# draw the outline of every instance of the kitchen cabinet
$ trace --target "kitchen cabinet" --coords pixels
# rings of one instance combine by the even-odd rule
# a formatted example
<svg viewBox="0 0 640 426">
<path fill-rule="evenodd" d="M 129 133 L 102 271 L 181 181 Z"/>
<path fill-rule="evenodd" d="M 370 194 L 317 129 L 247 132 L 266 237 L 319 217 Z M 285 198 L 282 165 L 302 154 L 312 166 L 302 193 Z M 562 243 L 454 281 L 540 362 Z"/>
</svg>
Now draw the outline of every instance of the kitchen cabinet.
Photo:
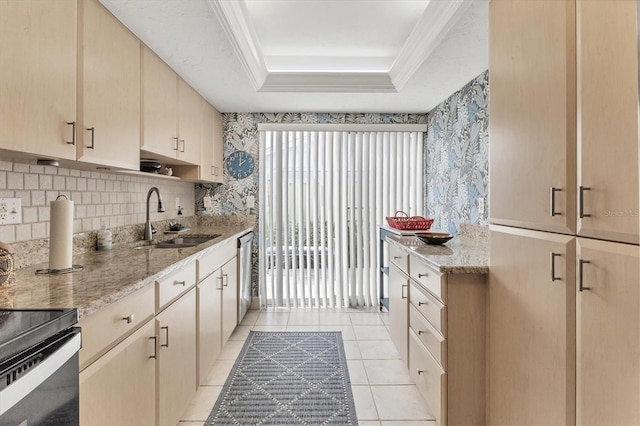
<svg viewBox="0 0 640 426">
<path fill-rule="evenodd" d="M 61 0 L 54 3 L 37 0 L 2 0 L 0 5 L 0 67 L 2 74 L 0 81 L 0 149 L 16 151 L 71 160 L 76 158 L 75 138 L 76 118 L 77 4 L 76 0 Z"/>
<path fill-rule="evenodd" d="M 163 425 L 176 425 L 197 390 L 196 372 L 196 291 L 193 287 L 184 295 L 170 305 L 162 312 L 156 316 L 156 334 L 158 342 L 157 389 L 157 401 L 156 405 L 157 423 Z"/>
<path fill-rule="evenodd" d="M 597 0 L 579 0 L 577 4 L 577 56 L 578 142 L 579 152 L 577 164 L 578 182 L 578 235 L 608 240 L 639 244 L 638 208 L 639 204 L 638 167 L 638 73 L 636 19 L 637 2 L 624 0 L 601 1 Z"/>
<path fill-rule="evenodd" d="M 408 303 L 409 291 L 408 262 L 408 254 L 395 246 L 390 246 L 389 251 L 390 262 L 389 271 L 389 331 L 392 340 L 401 356 L 404 363 L 408 368 L 408 311 L 409 307 Z"/>
<path fill-rule="evenodd" d="M 77 160 L 109 167 L 139 170 L 140 142 L 140 41 L 96 0 L 78 1 L 79 52 L 78 63 L 78 117 L 77 140 Z"/>
<path fill-rule="evenodd" d="M 198 383 L 202 383 L 208 375 L 222 348 L 222 323 L 221 319 L 222 299 L 222 282 L 217 274 L 211 274 L 200 282 L 197 286 L 197 293 L 198 307 L 197 314 L 198 320 L 197 324 L 198 346 Z"/>
<path fill-rule="evenodd" d="M 222 346 L 226 343 L 237 325 L 238 317 L 238 270 L 237 255 L 233 257 L 234 258 L 221 267 L 219 279 L 222 286 Z"/>
<path fill-rule="evenodd" d="M 146 324 L 117 345 L 106 354 L 81 372 L 79 377 L 80 389 L 80 425 L 154 425 L 155 373 L 155 359 L 157 352 L 154 322 L 149 320 Z"/>
<path fill-rule="evenodd" d="M 200 165 L 203 115 L 202 106 L 203 101 L 199 94 L 175 73 L 168 65 L 146 46 L 142 46 L 142 136 L 140 146 L 144 158 L 154 158 L 169 164 L 189 164 Z"/>
<path fill-rule="evenodd" d="M 491 255 L 488 328 L 489 332 L 488 351 L 488 424 L 575 424 L 575 238 L 570 236 L 503 227 L 492 227 L 490 238 Z"/>
<path fill-rule="evenodd" d="M 638 284 L 640 280 L 640 247 L 633 245 L 578 238 L 577 244 L 578 270 L 577 303 L 577 424 L 601 425 L 620 424 L 640 424 L 640 288 Z"/>
</svg>

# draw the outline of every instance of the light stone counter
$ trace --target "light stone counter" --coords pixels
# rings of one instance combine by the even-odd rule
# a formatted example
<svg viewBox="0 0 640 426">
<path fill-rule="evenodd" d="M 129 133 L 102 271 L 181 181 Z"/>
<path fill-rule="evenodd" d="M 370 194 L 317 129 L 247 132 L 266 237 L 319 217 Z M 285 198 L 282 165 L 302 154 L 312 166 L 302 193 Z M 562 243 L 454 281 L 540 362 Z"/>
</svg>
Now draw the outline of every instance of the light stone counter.
<svg viewBox="0 0 640 426">
<path fill-rule="evenodd" d="M 471 273 L 482 274 L 487 274 L 489 270 L 489 251 L 488 228 L 475 225 L 461 225 L 461 233 L 443 245 L 431 245 L 424 243 L 414 236 L 393 236 L 387 237 L 387 241 L 408 252 L 415 255 L 442 273 L 457 274 L 467 274 Z"/>
<path fill-rule="evenodd" d="M 235 239 L 254 228 L 254 221 L 217 221 L 208 219 L 200 220 L 184 234 L 221 234 L 221 236 L 195 247 L 180 249 L 171 248 L 167 249 L 150 248 L 136 249 L 144 241 L 134 241 L 120 244 L 108 251 L 98 251 L 92 250 L 73 256 L 73 264 L 85 267 L 82 271 L 57 275 L 35 275 L 36 270 L 47 268 L 47 264 L 32 265 L 16 271 L 16 284 L 7 288 L 0 288 L 0 308 L 77 308 L 79 318 L 89 314 L 128 295 L 215 249 L 216 246 L 228 239 Z M 159 239 L 164 240 L 176 237 L 176 235 L 162 235 Z"/>
</svg>

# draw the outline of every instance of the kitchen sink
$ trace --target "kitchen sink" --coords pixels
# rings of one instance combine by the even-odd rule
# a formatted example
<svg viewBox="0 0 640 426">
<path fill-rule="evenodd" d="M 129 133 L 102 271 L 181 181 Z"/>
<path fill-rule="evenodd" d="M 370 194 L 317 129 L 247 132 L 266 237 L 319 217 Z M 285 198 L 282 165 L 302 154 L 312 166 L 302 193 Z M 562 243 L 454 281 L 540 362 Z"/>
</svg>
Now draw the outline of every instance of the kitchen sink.
<svg viewBox="0 0 640 426">
<path fill-rule="evenodd" d="M 172 248 L 185 248 L 194 247 L 209 241 L 222 235 L 220 234 L 211 234 L 207 235 L 195 235 L 179 237 L 164 241 L 153 244 L 154 243 L 139 246 L 134 249 L 144 249 L 157 248 L 161 249 Z"/>
</svg>

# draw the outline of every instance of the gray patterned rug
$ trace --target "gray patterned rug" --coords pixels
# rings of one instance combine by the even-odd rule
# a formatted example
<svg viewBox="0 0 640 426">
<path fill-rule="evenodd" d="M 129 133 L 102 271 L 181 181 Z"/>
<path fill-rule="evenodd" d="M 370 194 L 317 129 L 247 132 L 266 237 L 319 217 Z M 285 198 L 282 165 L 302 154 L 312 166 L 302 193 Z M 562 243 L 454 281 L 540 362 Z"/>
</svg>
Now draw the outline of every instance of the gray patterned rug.
<svg viewBox="0 0 640 426">
<path fill-rule="evenodd" d="M 337 332 L 257 332 L 251 331 L 242 349 L 215 405 L 205 424 L 212 425 L 358 425 L 341 333 Z"/>
</svg>

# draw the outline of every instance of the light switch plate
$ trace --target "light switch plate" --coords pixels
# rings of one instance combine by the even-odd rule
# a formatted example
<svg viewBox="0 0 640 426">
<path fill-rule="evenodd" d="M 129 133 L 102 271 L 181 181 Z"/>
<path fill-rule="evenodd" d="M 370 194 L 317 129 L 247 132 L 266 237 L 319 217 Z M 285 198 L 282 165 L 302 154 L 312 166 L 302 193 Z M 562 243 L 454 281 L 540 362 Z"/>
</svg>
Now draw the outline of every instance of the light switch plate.
<svg viewBox="0 0 640 426">
<path fill-rule="evenodd" d="M 478 210 L 479 214 L 484 214 L 485 208 L 485 202 L 484 197 L 480 197 L 476 200 L 478 201 Z"/>
<path fill-rule="evenodd" d="M 15 224 L 22 223 L 21 200 L 20 198 L 0 198 L 0 225 Z"/>
</svg>

